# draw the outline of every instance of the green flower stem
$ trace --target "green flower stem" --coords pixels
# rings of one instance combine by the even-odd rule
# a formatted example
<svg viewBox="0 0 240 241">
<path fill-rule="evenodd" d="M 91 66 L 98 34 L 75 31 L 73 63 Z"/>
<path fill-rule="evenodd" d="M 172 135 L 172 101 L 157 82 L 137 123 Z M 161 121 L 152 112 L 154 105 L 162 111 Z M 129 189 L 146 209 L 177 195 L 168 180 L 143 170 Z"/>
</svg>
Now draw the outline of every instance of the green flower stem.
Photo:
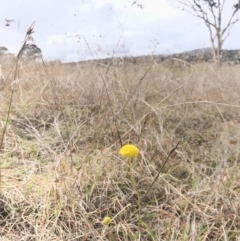
<svg viewBox="0 0 240 241">
<path fill-rule="evenodd" d="M 139 217 L 139 221 L 140 219 L 141 203 L 141 201 L 140 197 L 136 183 L 135 178 L 133 171 L 133 165 L 132 158 L 129 158 L 129 169 L 131 181 L 135 194 L 136 193 L 138 201 L 138 205 Z"/>
</svg>

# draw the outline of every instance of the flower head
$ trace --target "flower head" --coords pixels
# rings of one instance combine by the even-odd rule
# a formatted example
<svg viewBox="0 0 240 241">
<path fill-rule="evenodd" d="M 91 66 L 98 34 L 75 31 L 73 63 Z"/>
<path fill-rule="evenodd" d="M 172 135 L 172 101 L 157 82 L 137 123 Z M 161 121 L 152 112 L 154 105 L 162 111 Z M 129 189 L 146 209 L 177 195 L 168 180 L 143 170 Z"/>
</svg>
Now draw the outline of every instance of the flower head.
<svg viewBox="0 0 240 241">
<path fill-rule="evenodd" d="M 103 223 L 103 224 L 107 225 L 111 223 L 112 219 L 108 216 L 106 216 L 105 218 L 104 216 Z"/>
<path fill-rule="evenodd" d="M 130 144 L 127 144 L 125 145 L 120 149 L 119 154 L 123 157 L 131 158 L 136 157 L 137 157 L 139 153 L 139 149 L 134 145 Z"/>
</svg>

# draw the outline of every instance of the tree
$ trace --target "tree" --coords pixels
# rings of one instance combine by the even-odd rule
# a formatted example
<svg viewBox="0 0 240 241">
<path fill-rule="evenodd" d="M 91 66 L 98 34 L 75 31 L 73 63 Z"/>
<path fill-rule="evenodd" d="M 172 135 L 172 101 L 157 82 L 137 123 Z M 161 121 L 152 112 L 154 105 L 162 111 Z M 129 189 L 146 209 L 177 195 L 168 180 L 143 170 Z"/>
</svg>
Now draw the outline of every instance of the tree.
<svg viewBox="0 0 240 241">
<path fill-rule="evenodd" d="M 225 4 L 227 0 L 177 0 L 180 4 L 184 6 L 184 10 L 186 9 L 191 12 L 195 16 L 203 20 L 210 33 L 210 37 L 212 48 L 213 58 L 215 62 L 220 63 L 221 59 L 221 54 L 224 41 L 228 38 L 231 27 L 240 19 L 236 17 L 236 13 L 240 10 L 240 0 L 235 0 L 235 4 L 232 5 L 230 17 L 226 22 L 225 26 L 223 26 L 223 12 L 226 8 Z"/>
<path fill-rule="evenodd" d="M 34 44 L 25 44 L 25 45 L 22 51 L 22 54 L 21 54 L 24 58 L 32 60 L 35 60 L 41 57 L 42 52 L 40 48 L 39 48 Z"/>
<path fill-rule="evenodd" d="M 3 55 L 7 54 L 8 50 L 6 47 L 2 46 L 0 48 L 0 56 L 5 56 Z"/>
</svg>

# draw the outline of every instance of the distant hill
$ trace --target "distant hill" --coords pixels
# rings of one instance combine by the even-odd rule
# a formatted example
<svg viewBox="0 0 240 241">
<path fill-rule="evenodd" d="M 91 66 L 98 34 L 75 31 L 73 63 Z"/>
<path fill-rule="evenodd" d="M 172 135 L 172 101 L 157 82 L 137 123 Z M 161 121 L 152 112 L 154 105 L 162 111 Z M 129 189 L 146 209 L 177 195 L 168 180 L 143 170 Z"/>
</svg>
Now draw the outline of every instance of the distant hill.
<svg viewBox="0 0 240 241">
<path fill-rule="evenodd" d="M 205 62 L 213 62 L 213 58 L 212 49 L 210 48 L 203 48 L 201 49 L 195 49 L 190 51 L 186 51 L 181 53 L 169 54 L 170 55 L 165 54 L 162 54 L 150 56 L 126 57 L 118 57 L 114 58 L 114 60 L 111 58 L 107 58 L 99 60 L 96 61 L 99 63 L 106 64 L 110 63 L 114 65 L 116 64 L 120 64 L 123 62 L 129 62 L 134 64 L 148 62 L 146 61 L 153 60 L 159 63 L 160 63 L 164 61 L 169 60 L 179 59 L 190 63 Z M 222 62 L 224 62 L 232 65 L 235 64 L 240 64 L 240 49 L 233 50 L 229 50 L 223 49 L 225 50 L 222 50 L 221 58 Z M 81 63 L 87 62 L 89 61 L 81 61 Z"/>
<path fill-rule="evenodd" d="M 200 61 L 207 62 L 213 62 L 213 58 L 212 49 L 210 48 L 203 48 L 201 49 L 197 49 L 189 51 L 181 52 L 183 53 L 174 54 L 162 57 L 160 54 L 161 59 L 172 58 L 177 58 L 190 62 L 202 62 Z M 222 62 L 226 62 L 234 64 L 239 64 L 240 62 L 240 49 L 232 50 L 223 49 L 221 55 L 221 60 Z"/>
<path fill-rule="evenodd" d="M 172 54 L 166 55 L 168 54 L 162 54 L 150 56 L 144 56 L 132 57 L 128 56 L 124 57 L 109 58 L 101 59 L 94 61 L 103 64 L 109 64 L 118 65 L 123 62 L 129 62 L 134 64 L 141 63 L 154 59 L 157 62 L 162 62 L 166 60 L 177 59 L 183 60 L 190 63 L 203 62 L 213 62 L 213 56 L 211 48 L 202 48 L 200 49 L 196 49 L 179 53 Z M 221 58 L 222 62 L 226 62 L 230 64 L 240 64 L 240 49 L 231 50 L 223 49 L 222 51 Z M 37 45 L 31 44 L 27 44 L 23 51 L 22 56 L 26 58 L 33 59 L 37 59 L 41 53 L 41 49 L 36 46 Z M 9 57 L 13 57 L 14 55 L 10 53 L 6 47 L 0 45 L 0 57 L 8 56 Z M 87 62 L 91 62 L 93 60 L 87 60 L 85 61 L 79 61 L 80 64 L 83 64 Z M 67 63 L 70 64 L 72 63 Z"/>
</svg>

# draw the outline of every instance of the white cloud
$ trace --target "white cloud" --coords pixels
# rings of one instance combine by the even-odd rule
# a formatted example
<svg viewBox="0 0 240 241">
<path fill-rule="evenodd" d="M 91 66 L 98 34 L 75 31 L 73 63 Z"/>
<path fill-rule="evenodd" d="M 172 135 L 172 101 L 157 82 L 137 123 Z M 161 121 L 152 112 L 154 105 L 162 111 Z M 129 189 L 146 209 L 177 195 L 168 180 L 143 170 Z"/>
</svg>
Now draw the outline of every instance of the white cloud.
<svg viewBox="0 0 240 241">
<path fill-rule="evenodd" d="M 48 45 L 55 44 L 55 43 L 60 44 L 64 42 L 64 37 L 66 36 L 62 35 L 56 35 L 52 36 L 48 36 L 47 39 L 47 43 Z"/>
<path fill-rule="evenodd" d="M 154 20 L 163 18 L 166 19 L 172 19 L 180 16 L 184 14 L 181 10 L 171 7 L 167 1 L 163 0 L 143 0 L 144 10 L 145 10 L 147 15 L 154 19 Z"/>
<path fill-rule="evenodd" d="M 130 38 L 134 37 L 135 38 L 143 36 L 145 32 L 144 30 L 138 30 L 134 31 L 130 30 L 126 30 L 126 32 L 125 30 L 123 34 L 125 38 L 126 37 L 132 37 Z"/>
<path fill-rule="evenodd" d="M 103 6 L 108 4 L 109 5 L 119 14 L 127 13 L 130 12 L 130 14 L 134 14 L 139 15 L 140 19 L 143 15 L 148 16 L 148 19 L 151 20 L 162 19 L 160 18 L 170 19 L 183 15 L 184 13 L 180 10 L 169 5 L 169 2 L 166 0 L 143 0 L 137 1 L 136 0 L 136 4 L 133 4 L 135 1 L 129 0 L 115 0 L 113 4 L 113 0 L 96 0 L 96 5 L 98 9 L 102 8 Z M 139 7 L 138 4 L 143 6 L 143 8 Z"/>
<path fill-rule="evenodd" d="M 169 53 L 210 46 L 209 35 L 208 31 L 202 21 L 185 12 L 179 10 L 170 6 L 168 3 L 175 0 L 138 0 L 137 3 L 142 4 L 143 10 L 136 4 L 132 5 L 134 0 L 84 0 L 78 1 L 74 0 L 60 1 L 56 6 L 56 1 L 52 0 L 45 0 L 39 1 L 33 4 L 27 1 L 10 0 L 7 2 L 3 2 L 1 6 L 0 13 L 3 18 L 8 18 L 18 20 L 7 27 L 0 21 L 0 46 L 5 46 L 11 51 L 17 52 L 23 41 L 26 31 L 32 22 L 36 19 L 35 32 L 33 36 L 36 43 L 43 51 L 44 57 L 54 56 L 58 57 L 76 56 L 76 58 L 83 58 L 89 55 L 88 47 L 82 38 L 74 37 L 75 35 L 84 36 L 90 48 L 96 56 L 107 56 L 107 53 L 111 54 L 119 41 L 119 45 L 116 51 L 116 55 L 122 54 L 129 55 L 145 54 L 154 52 L 159 53 Z M 240 22 L 233 27 L 224 47 L 229 48 L 238 48 L 239 44 L 238 32 L 240 31 Z M 237 0 L 230 0 L 226 3 L 231 7 L 231 3 Z M 26 10 L 31 8 L 31 12 Z M 11 6 L 17 6 L 13 9 Z"/>
<path fill-rule="evenodd" d="M 97 9 L 99 9 L 103 7 L 105 5 L 110 5 L 114 7 L 115 9 L 120 10 L 121 10 L 128 6 L 129 8 L 132 5 L 133 1 L 134 0 L 115 0 L 113 4 L 113 1 L 111 0 L 95 0 L 94 3 Z"/>
<path fill-rule="evenodd" d="M 90 11 L 90 5 L 85 3 L 84 5 L 83 3 L 82 7 L 81 5 L 79 9 L 80 12 L 89 13 Z"/>
</svg>

